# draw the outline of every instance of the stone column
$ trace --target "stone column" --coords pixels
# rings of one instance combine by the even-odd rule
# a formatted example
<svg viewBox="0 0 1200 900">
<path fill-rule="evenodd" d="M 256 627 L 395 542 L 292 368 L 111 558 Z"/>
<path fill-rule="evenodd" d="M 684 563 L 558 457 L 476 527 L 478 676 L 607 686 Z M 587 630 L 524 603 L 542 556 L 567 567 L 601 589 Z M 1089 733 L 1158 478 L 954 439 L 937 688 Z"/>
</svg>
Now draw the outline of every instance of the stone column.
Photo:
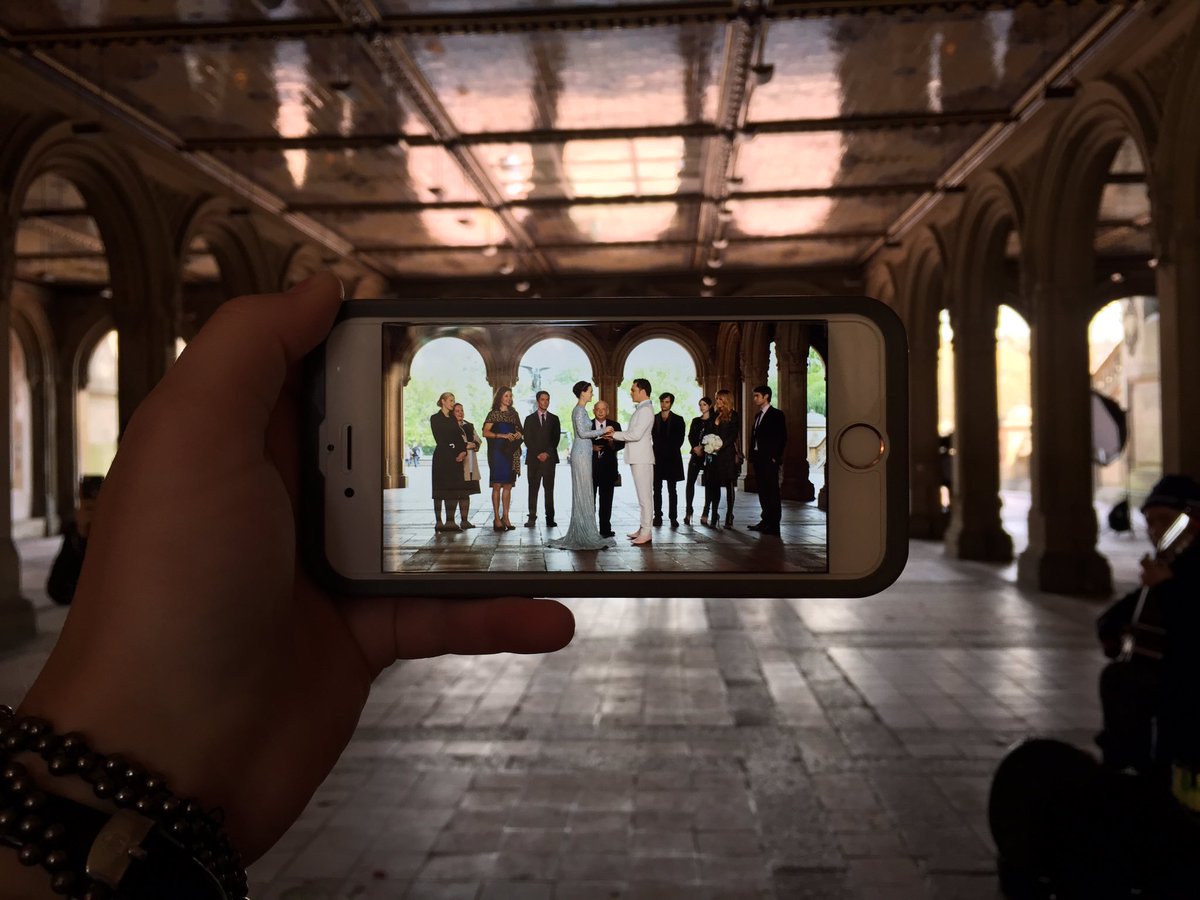
<svg viewBox="0 0 1200 900">
<path fill-rule="evenodd" d="M 936 317 L 926 316 L 924 321 L 909 323 L 909 401 L 910 481 L 910 534 L 911 538 L 936 540 L 943 537 L 946 527 L 946 516 L 941 503 L 941 489 L 938 419 L 938 325 Z"/>
<path fill-rule="evenodd" d="M 749 448 L 753 419 L 755 412 L 751 397 L 754 386 L 767 382 L 767 372 L 765 367 L 758 369 L 751 369 L 743 363 L 743 381 L 733 391 L 741 418 L 741 440 L 744 453 Z M 743 464 L 742 491 L 757 493 L 758 487 L 753 467 L 748 464 Z"/>
<path fill-rule="evenodd" d="M 118 408 L 119 434 L 123 434 L 134 411 L 161 379 L 175 359 L 175 325 L 172 316 L 156 305 L 149 308 L 123 309 L 114 314 L 118 338 Z"/>
<path fill-rule="evenodd" d="M 4 448 L 0 457 L 0 489 L 4 498 L 0 515 L 0 649 L 12 647 L 33 636 L 36 631 L 36 618 L 32 603 L 21 595 L 19 555 L 12 539 L 11 469 L 11 367 L 9 338 L 6 332 L 0 342 L 0 391 L 5 401 L 6 413 L 0 416 L 0 445 Z M 0 321 L 9 322 L 11 317 L 11 295 L 15 264 L 13 236 L 15 228 L 0 220 Z"/>
<path fill-rule="evenodd" d="M 1033 296 L 1034 315 L 1031 332 L 1033 452 L 1031 462 L 1032 502 L 1029 520 L 1029 546 L 1018 558 L 1018 581 L 1022 585 L 1054 593 L 1082 595 L 1108 595 L 1111 591 L 1111 573 L 1107 560 L 1096 551 L 1097 523 L 1093 502 L 1093 476 L 1089 363 L 1087 330 L 1090 286 L 1042 284 L 1036 285 Z"/>
<path fill-rule="evenodd" d="M 406 466 L 407 448 L 404 432 L 404 390 L 410 381 L 406 366 L 394 360 L 388 367 L 385 377 L 384 390 L 384 437 L 383 484 L 385 488 L 407 488 Z"/>
<path fill-rule="evenodd" d="M 782 462 L 781 495 L 783 499 L 805 502 L 812 502 L 816 498 L 815 487 L 811 481 L 807 451 L 807 393 L 808 359 L 810 347 L 809 326 L 805 323 L 793 322 L 780 327 L 776 343 L 777 360 L 779 372 L 777 406 L 785 414 L 788 427 L 788 438 Z M 752 428 L 753 420 L 757 413 L 751 406 L 747 413 Z M 751 444 L 747 442 L 746 448 L 748 456 Z"/>
<path fill-rule="evenodd" d="M 621 409 L 617 395 L 619 383 L 619 376 L 604 371 L 595 374 L 597 381 L 597 392 L 596 399 L 602 400 L 608 404 L 611 416 L 616 417 Z"/>
<path fill-rule="evenodd" d="M 42 360 L 38 362 L 36 380 L 31 383 L 32 395 L 32 419 L 34 466 L 33 471 L 34 496 L 32 514 L 45 520 L 45 535 L 59 534 L 60 522 L 56 505 L 55 477 L 57 450 L 55 438 L 56 428 L 56 386 L 52 368 L 48 371 Z"/>
<path fill-rule="evenodd" d="M 1200 480 L 1200 354 L 1197 350 L 1196 336 L 1200 334 L 1200 307 L 1195 300 L 1200 294 L 1200 222 L 1189 221 L 1176 228 L 1170 239 L 1170 247 L 1156 270 L 1160 316 L 1161 408 L 1164 473 L 1185 473 Z"/>
<path fill-rule="evenodd" d="M 60 522 L 74 521 L 78 475 L 76 417 L 78 384 L 75 376 L 73 355 L 71 348 L 64 346 L 63 351 L 56 356 L 57 375 L 55 388 L 56 400 L 56 433 L 57 463 L 54 473 L 57 486 L 57 509 Z"/>
<path fill-rule="evenodd" d="M 998 409 L 995 335 L 998 311 L 992 306 L 985 315 L 972 310 L 954 315 L 955 451 L 950 522 L 945 535 L 947 554 L 962 559 L 1003 562 L 1012 561 L 1013 549 L 1011 537 L 1003 530 L 1000 519 Z M 1085 438 L 1090 446 L 1090 425 Z"/>
</svg>

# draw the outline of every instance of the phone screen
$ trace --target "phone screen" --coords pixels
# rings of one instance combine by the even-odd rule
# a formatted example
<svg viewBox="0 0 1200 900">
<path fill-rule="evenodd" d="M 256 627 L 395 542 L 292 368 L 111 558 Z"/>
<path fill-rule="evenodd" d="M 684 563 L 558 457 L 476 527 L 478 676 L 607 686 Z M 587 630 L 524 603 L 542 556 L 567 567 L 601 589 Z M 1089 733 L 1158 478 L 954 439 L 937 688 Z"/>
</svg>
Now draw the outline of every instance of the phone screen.
<svg viewBox="0 0 1200 900">
<path fill-rule="evenodd" d="M 484 322 L 448 324 L 389 322 L 382 328 L 382 571 L 386 573 L 438 573 L 607 571 L 652 573 L 825 573 L 829 570 L 826 484 L 828 323 L 810 319 L 789 330 L 785 347 L 772 342 L 760 359 L 744 360 L 739 349 L 743 322 L 691 321 L 654 326 L 622 322 L 589 322 L 535 326 Z"/>
</svg>

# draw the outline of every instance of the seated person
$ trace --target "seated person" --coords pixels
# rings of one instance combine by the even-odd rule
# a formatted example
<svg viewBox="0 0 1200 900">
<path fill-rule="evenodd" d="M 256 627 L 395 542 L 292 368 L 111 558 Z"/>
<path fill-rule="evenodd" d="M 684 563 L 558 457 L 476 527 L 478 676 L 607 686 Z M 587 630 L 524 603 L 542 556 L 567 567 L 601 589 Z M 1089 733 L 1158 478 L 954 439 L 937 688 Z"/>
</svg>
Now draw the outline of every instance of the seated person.
<svg viewBox="0 0 1200 900">
<path fill-rule="evenodd" d="M 69 605 L 73 599 L 81 571 L 97 495 L 104 476 L 90 475 L 82 478 L 80 484 L 80 498 L 73 522 L 63 523 L 63 541 L 51 567 L 46 586 L 47 595 L 58 605 Z"/>
<path fill-rule="evenodd" d="M 1156 546 L 1181 512 L 1189 511 L 1192 521 L 1175 551 L 1165 553 L 1162 560 L 1148 555 L 1142 559 L 1142 586 L 1148 589 L 1136 626 L 1132 624 L 1142 590 L 1141 586 L 1112 605 L 1097 621 L 1098 635 L 1106 655 L 1114 661 L 1104 668 L 1099 684 L 1105 726 L 1097 738 L 1105 765 L 1116 770 L 1131 769 L 1140 773 L 1165 772 L 1178 752 L 1186 731 L 1195 729 L 1189 709 L 1200 708 L 1192 694 L 1200 695 L 1200 682 L 1190 681 L 1188 672 L 1198 664 L 1192 659 L 1200 645 L 1200 617 L 1193 610 L 1200 601 L 1200 546 L 1192 539 L 1200 529 L 1200 485 L 1185 475 L 1168 475 L 1157 483 L 1143 506 L 1151 542 Z M 1121 653 L 1127 634 L 1133 639 L 1133 653 Z"/>
</svg>

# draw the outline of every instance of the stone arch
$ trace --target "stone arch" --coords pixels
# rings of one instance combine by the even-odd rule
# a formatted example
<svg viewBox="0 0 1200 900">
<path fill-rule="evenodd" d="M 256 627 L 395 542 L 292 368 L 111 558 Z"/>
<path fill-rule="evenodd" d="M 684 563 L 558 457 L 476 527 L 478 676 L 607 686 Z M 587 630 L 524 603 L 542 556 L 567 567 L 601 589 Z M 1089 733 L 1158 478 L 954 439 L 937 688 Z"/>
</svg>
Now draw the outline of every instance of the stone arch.
<svg viewBox="0 0 1200 900">
<path fill-rule="evenodd" d="M 304 243 L 295 245 L 287 255 L 276 290 L 285 290 L 313 274 L 327 268 L 321 248 L 311 243 Z"/>
<path fill-rule="evenodd" d="M 896 267 L 891 262 L 883 262 L 871 267 L 868 272 L 865 289 L 868 296 L 881 301 L 894 308 L 897 302 L 897 294 L 896 285 L 899 279 Z"/>
<path fill-rule="evenodd" d="M 410 326 L 410 337 L 402 357 L 398 362 L 404 378 L 408 377 L 413 359 L 426 344 L 441 338 L 457 338 L 463 340 L 479 353 L 489 373 L 493 372 L 498 361 L 492 336 L 487 329 L 476 327 L 466 328 L 454 325 L 437 325 L 435 326 Z"/>
<path fill-rule="evenodd" d="M 1023 235 L 1025 218 L 1022 200 L 1013 179 L 1003 170 L 990 170 L 969 188 L 966 205 L 960 216 L 952 268 L 953 301 L 957 304 L 976 304 L 993 293 L 997 305 L 1004 300 L 1000 287 L 1005 281 L 1005 247 L 1008 234 L 1014 230 L 1019 236 Z M 970 309 L 971 313 L 988 313 L 982 309 Z M 1023 311 L 1027 318 L 1028 310 L 1026 304 L 1022 303 Z"/>
<path fill-rule="evenodd" d="M 909 329 L 910 345 L 919 343 L 927 337 L 927 327 L 930 320 L 934 323 L 933 341 L 936 347 L 936 322 L 941 309 L 951 307 L 950 296 L 944 275 L 949 257 L 946 242 L 939 230 L 930 226 L 921 229 L 915 237 L 910 251 L 903 281 L 905 287 L 900 300 L 900 312 Z"/>
<path fill-rule="evenodd" d="M 523 328 L 514 335 L 515 340 L 506 344 L 504 351 L 514 370 L 530 349 L 541 341 L 551 339 L 561 339 L 573 344 L 580 348 L 587 357 L 592 370 L 591 374 L 594 379 L 601 379 L 607 372 L 608 354 L 595 336 L 585 329 L 573 329 L 565 326 L 547 325 Z"/>
<path fill-rule="evenodd" d="M 684 347 L 694 362 L 698 383 L 703 385 L 709 374 L 709 359 L 711 351 L 693 330 L 682 325 L 666 322 L 648 322 L 637 326 L 625 334 L 613 349 L 611 357 L 613 376 L 620 380 L 630 353 L 637 346 L 647 340 L 658 338 L 672 340 Z"/>
<path fill-rule="evenodd" d="M 224 293 L 228 297 L 272 291 L 276 289 L 273 277 L 266 266 L 263 242 L 249 214 L 234 215 L 235 205 L 227 197 L 209 196 L 198 199 L 188 211 L 177 233 L 176 253 L 181 265 L 193 240 L 198 236 L 204 236 L 219 265 Z"/>
<path fill-rule="evenodd" d="M 1156 170 L 1170 178 L 1170 192 L 1161 197 L 1163 212 L 1163 234 L 1169 233 L 1168 229 L 1179 222 L 1200 222 L 1200 133 L 1200 118 L 1195 114 L 1200 105 L 1200 22 L 1196 22 L 1179 55 L 1180 64 L 1170 83 L 1163 109 L 1161 133 L 1157 149 Z"/>
<path fill-rule="evenodd" d="M 710 379 L 711 384 L 705 384 L 707 394 L 723 387 L 733 388 L 736 383 L 740 369 L 740 360 L 742 341 L 742 326 L 736 322 L 722 322 L 719 328 L 716 341 L 715 370 Z"/>
<path fill-rule="evenodd" d="M 1159 115 L 1151 99 L 1115 78 L 1086 84 L 1075 103 L 1054 130 L 1034 189 L 1022 245 L 1022 270 L 1029 284 L 1083 284 L 1092 278 L 1094 263 L 1094 239 L 1100 196 L 1113 156 L 1125 138 L 1133 138 L 1145 166 L 1153 223 L 1157 235 L 1162 235 L 1159 211 L 1160 192 L 1156 165 Z"/>
<path fill-rule="evenodd" d="M 178 315 L 178 293 L 171 289 L 175 250 L 171 243 L 166 222 L 150 186 L 135 163 L 112 140 L 77 136 L 65 120 L 40 118 L 22 121 L 0 154 L 0 198 L 4 206 L 2 213 L 10 234 L 15 234 L 23 200 L 32 182 L 50 171 L 71 181 L 85 199 L 89 215 L 95 220 L 109 259 L 110 281 L 116 306 L 135 314 L 144 314 L 144 308 L 138 305 L 153 302 L 165 304 L 161 311 L 172 320 Z M 144 265 L 147 260 L 155 261 L 155 265 Z"/>
<path fill-rule="evenodd" d="M 10 324 L 22 345 L 26 362 L 26 373 L 32 396 L 33 464 L 32 517 L 45 519 L 47 534 L 56 534 L 58 529 L 56 494 L 57 446 L 57 371 L 55 365 L 55 342 L 52 328 L 40 304 L 22 292 L 17 292 L 12 301 Z"/>
</svg>

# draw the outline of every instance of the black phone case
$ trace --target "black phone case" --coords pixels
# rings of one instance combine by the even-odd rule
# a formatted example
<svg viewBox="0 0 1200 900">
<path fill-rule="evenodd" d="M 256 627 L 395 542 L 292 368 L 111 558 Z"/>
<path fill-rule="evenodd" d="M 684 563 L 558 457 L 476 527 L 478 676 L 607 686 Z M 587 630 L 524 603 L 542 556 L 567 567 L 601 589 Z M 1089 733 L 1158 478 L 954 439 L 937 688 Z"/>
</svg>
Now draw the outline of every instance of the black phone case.
<svg viewBox="0 0 1200 900">
<path fill-rule="evenodd" d="M 879 568 L 859 579 L 828 579 L 819 574 L 759 573 L 713 573 L 698 569 L 695 573 L 551 572 L 422 573 L 381 579 L 349 579 L 333 569 L 325 555 L 324 479 L 319 466 L 318 428 L 325 417 L 325 361 L 324 344 L 305 359 L 305 409 L 300 527 L 300 550 L 306 567 L 319 585 L 336 594 L 351 596 L 409 596 L 470 598 L 503 595 L 574 597 L 636 596 L 663 597 L 857 597 L 878 593 L 894 582 L 907 563 L 909 502 L 908 471 L 908 349 L 905 328 L 896 313 L 882 302 L 863 296 L 819 296 L 811 297 L 699 298 L 490 299 L 355 300 L 343 303 L 336 322 L 357 318 L 391 318 L 401 322 L 417 320 L 564 323 L 608 321 L 774 321 L 800 316 L 819 319 L 834 315 L 857 315 L 872 321 L 883 334 L 887 391 L 885 405 L 889 450 L 882 464 L 886 467 L 886 548 Z"/>
</svg>

